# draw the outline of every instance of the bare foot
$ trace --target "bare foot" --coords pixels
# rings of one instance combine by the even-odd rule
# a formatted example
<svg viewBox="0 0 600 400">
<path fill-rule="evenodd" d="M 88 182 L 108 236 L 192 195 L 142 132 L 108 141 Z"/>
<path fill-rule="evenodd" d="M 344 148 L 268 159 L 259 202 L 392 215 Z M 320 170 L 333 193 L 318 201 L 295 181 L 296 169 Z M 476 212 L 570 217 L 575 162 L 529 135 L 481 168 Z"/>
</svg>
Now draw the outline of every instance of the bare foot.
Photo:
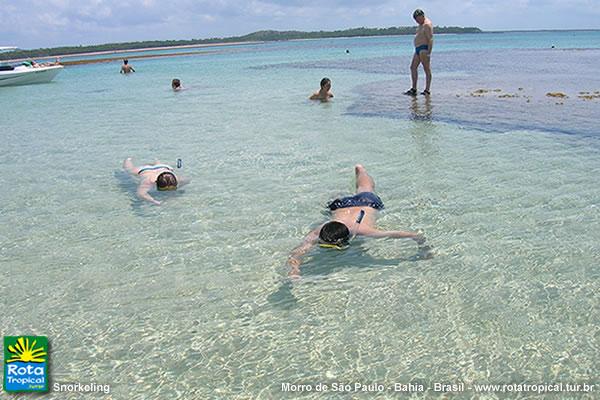
<svg viewBox="0 0 600 400">
<path fill-rule="evenodd" d="M 355 172 L 357 176 L 360 172 L 364 172 L 365 170 L 364 166 L 361 164 L 356 164 L 355 167 Z"/>
</svg>

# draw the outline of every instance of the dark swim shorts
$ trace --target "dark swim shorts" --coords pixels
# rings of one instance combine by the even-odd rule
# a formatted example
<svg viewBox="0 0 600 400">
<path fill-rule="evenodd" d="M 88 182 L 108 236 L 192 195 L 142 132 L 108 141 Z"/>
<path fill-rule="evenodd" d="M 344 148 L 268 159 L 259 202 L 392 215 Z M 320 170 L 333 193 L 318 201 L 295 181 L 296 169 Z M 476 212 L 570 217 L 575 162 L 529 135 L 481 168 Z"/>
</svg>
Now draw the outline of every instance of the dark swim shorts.
<svg viewBox="0 0 600 400">
<path fill-rule="evenodd" d="M 336 199 L 330 203 L 327 207 L 332 211 L 339 209 L 351 207 L 370 207 L 379 210 L 383 209 L 384 205 L 382 201 L 375 193 L 371 192 L 362 192 L 354 195 Z"/>
<path fill-rule="evenodd" d="M 415 54 L 418 55 L 419 55 L 419 53 L 423 50 L 428 50 L 428 45 L 421 45 L 415 48 Z"/>
</svg>

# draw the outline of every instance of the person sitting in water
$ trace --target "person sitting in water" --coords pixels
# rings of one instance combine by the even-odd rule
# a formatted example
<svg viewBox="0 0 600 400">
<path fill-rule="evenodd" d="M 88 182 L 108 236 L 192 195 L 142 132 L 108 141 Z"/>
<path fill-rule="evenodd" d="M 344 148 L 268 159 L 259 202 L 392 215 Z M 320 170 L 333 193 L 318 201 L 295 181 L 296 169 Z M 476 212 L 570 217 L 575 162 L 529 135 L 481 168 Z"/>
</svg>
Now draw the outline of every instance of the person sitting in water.
<svg viewBox="0 0 600 400">
<path fill-rule="evenodd" d="M 312 100 L 316 100 L 327 101 L 331 98 L 335 97 L 334 96 L 330 91 L 331 87 L 331 81 L 330 79 L 325 77 L 321 80 L 320 85 L 320 90 L 311 95 L 309 99 Z"/>
<path fill-rule="evenodd" d="M 180 80 L 176 78 L 172 80 L 172 88 L 174 91 L 178 91 L 182 89 Z"/>
<path fill-rule="evenodd" d="M 123 60 L 123 64 L 121 67 L 120 73 L 125 74 L 127 74 L 131 72 L 135 72 L 135 70 L 132 66 L 128 64 L 128 60 L 126 59 Z"/>
<path fill-rule="evenodd" d="M 299 276 L 302 257 L 316 245 L 328 248 L 343 249 L 349 246 L 351 239 L 358 235 L 377 238 L 409 238 L 414 240 L 420 245 L 426 241 L 421 233 L 406 231 L 386 231 L 377 229 L 375 224 L 378 211 L 384 208 L 383 202 L 374 192 L 375 183 L 362 165 L 358 164 L 355 166 L 356 184 L 356 194 L 334 200 L 327 206 L 332 213 L 331 220 L 321 225 L 309 233 L 301 244 L 292 251 L 288 259 L 288 265 L 290 269 L 289 276 Z"/>
<path fill-rule="evenodd" d="M 154 199 L 148 192 L 154 188 L 160 191 L 169 191 L 174 190 L 188 183 L 190 180 L 183 178 L 178 178 L 175 173 L 173 168 L 168 165 L 157 162 L 139 167 L 134 166 L 131 158 L 127 158 L 123 163 L 123 168 L 131 174 L 140 177 L 140 181 L 137 190 L 138 197 L 159 206 L 161 202 Z"/>
<path fill-rule="evenodd" d="M 59 58 L 55 58 L 57 59 L 53 62 L 45 62 L 38 65 L 42 67 L 47 67 L 61 65 L 60 63 L 60 59 Z"/>
</svg>

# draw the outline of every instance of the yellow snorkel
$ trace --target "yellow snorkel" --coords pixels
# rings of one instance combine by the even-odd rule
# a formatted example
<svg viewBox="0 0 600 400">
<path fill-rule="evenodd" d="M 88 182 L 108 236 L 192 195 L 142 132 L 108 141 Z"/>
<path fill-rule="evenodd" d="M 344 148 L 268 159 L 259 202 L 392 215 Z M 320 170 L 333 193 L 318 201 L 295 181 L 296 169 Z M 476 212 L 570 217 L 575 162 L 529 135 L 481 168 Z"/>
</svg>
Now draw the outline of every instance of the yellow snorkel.
<svg viewBox="0 0 600 400">
<path fill-rule="evenodd" d="M 160 191 L 170 191 L 178 189 L 176 185 L 170 185 L 172 186 L 158 187 L 157 186 L 157 190 Z"/>
<path fill-rule="evenodd" d="M 319 247 L 324 248 L 329 248 L 339 250 L 344 250 L 348 248 L 349 247 L 349 243 L 347 242 L 345 243 L 336 244 L 324 243 L 319 243 Z"/>
</svg>

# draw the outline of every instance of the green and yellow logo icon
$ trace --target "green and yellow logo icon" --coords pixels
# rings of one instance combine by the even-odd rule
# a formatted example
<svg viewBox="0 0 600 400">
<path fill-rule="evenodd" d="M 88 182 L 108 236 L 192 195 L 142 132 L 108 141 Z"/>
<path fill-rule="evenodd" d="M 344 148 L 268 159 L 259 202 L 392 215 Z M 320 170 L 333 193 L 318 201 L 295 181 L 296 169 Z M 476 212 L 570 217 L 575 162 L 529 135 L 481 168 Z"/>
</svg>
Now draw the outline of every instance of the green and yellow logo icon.
<svg viewBox="0 0 600 400">
<path fill-rule="evenodd" d="M 48 344 L 47 337 L 41 336 L 4 336 L 4 390 L 10 392 L 44 392 L 48 390 L 47 368 L 48 362 Z"/>
</svg>

